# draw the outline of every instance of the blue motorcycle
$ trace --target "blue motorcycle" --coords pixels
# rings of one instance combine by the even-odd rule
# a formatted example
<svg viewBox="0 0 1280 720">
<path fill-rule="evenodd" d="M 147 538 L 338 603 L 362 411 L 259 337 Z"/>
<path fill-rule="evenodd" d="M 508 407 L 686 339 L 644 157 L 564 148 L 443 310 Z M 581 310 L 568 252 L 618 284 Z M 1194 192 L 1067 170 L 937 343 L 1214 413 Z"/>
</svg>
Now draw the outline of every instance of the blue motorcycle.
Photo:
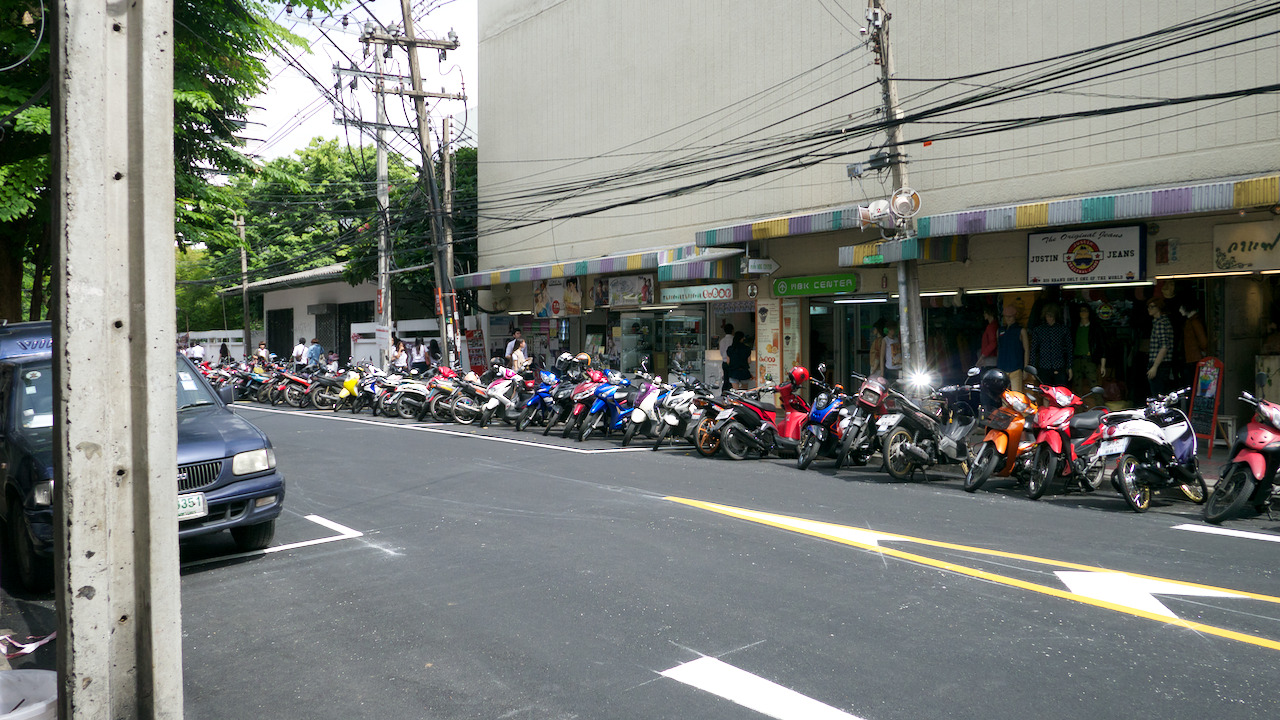
<svg viewBox="0 0 1280 720">
<path fill-rule="evenodd" d="M 532 394 L 525 402 L 524 408 L 520 412 L 515 421 L 515 430 L 523 431 L 532 424 L 547 424 L 560 412 L 554 396 L 556 390 L 561 384 L 561 379 L 558 373 L 550 369 L 541 369 L 537 375 L 537 384 Z"/>
<path fill-rule="evenodd" d="M 841 453 L 843 446 L 841 440 L 848 430 L 850 413 L 849 405 L 852 399 L 840 385 L 829 385 L 817 379 L 811 379 L 809 383 L 821 390 L 813 402 L 808 416 L 801 431 L 797 454 L 797 467 L 802 470 L 806 469 L 819 455 L 836 458 L 838 468 L 843 460 Z M 819 365 L 819 372 L 823 370 L 825 366 Z"/>
<path fill-rule="evenodd" d="M 606 374 L 607 381 L 596 388 L 595 396 L 578 436 L 579 441 L 587 440 L 597 429 L 602 429 L 606 435 L 614 431 L 621 431 L 630 420 L 630 416 L 639 387 L 634 385 L 617 370 L 609 370 Z"/>
</svg>

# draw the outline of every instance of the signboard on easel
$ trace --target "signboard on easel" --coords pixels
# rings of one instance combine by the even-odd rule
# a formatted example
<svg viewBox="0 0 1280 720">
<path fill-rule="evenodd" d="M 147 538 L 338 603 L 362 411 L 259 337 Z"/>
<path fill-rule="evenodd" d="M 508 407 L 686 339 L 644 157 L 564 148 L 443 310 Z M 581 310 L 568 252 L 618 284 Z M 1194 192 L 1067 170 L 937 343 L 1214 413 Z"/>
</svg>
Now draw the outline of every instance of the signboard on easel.
<svg viewBox="0 0 1280 720">
<path fill-rule="evenodd" d="M 1196 366 L 1190 406 L 1190 420 L 1197 438 L 1208 440 L 1208 457 L 1212 457 L 1213 445 L 1217 430 L 1217 424 L 1223 368 L 1223 363 L 1215 357 L 1205 357 Z"/>
</svg>

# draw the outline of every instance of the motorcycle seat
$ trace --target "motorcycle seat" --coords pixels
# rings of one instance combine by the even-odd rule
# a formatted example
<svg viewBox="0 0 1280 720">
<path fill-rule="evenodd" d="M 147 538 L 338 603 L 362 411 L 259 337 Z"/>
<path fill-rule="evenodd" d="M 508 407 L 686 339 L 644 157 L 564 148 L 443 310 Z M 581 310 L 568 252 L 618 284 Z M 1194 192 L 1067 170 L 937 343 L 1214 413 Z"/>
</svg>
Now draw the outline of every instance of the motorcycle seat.
<svg viewBox="0 0 1280 720">
<path fill-rule="evenodd" d="M 1070 422 L 1070 434 L 1074 437 L 1083 437 L 1089 435 L 1098 428 L 1102 416 L 1106 414 L 1106 409 L 1096 408 L 1095 409 L 1074 415 Z"/>
</svg>

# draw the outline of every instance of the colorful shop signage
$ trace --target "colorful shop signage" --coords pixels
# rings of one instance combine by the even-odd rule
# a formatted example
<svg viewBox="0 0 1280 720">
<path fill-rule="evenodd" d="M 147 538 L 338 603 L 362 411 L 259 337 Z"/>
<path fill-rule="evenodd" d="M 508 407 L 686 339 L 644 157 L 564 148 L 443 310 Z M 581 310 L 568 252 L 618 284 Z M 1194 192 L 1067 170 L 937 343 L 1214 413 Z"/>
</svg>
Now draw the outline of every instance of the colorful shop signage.
<svg viewBox="0 0 1280 720">
<path fill-rule="evenodd" d="M 1214 226 L 1213 248 L 1214 252 L 1214 269 L 1221 271 L 1247 271 L 1280 269 L 1280 219 L 1266 222 L 1255 222 L 1221 225 Z"/>
<path fill-rule="evenodd" d="M 534 282 L 534 316 L 544 318 L 558 318 L 581 315 L 583 311 L 582 304 L 582 296 L 578 277 L 561 278 Z"/>
<path fill-rule="evenodd" d="M 782 375 L 782 343 L 781 300 L 765 300 L 757 299 L 756 304 L 756 324 L 755 371 L 752 385 L 758 385 L 768 381 L 779 382 Z"/>
<path fill-rule="evenodd" d="M 1143 280 L 1145 261 L 1145 231 L 1141 226 L 1124 227 L 1028 234 L 1028 283 L 1032 285 L 1044 285 L 1130 281 Z"/>
<path fill-rule="evenodd" d="M 608 286 L 609 305 L 613 307 L 647 305 L 653 304 L 654 275 L 640 275 L 637 276 L 613 277 L 609 279 Z"/>
<path fill-rule="evenodd" d="M 734 296 L 734 285 L 729 283 L 696 286 L 667 288 L 660 289 L 660 303 L 707 302 L 732 300 Z"/>
<path fill-rule="evenodd" d="M 824 295 L 856 292 L 859 286 L 857 273 L 785 278 L 773 280 L 773 294 L 777 297 L 809 295 Z"/>
</svg>

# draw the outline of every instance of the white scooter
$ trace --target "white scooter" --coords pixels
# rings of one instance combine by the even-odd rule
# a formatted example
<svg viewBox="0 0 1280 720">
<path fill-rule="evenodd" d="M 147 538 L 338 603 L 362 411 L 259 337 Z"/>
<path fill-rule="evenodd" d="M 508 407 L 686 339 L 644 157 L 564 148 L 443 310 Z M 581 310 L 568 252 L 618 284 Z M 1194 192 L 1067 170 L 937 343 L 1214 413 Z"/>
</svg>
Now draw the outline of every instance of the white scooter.
<svg viewBox="0 0 1280 720">
<path fill-rule="evenodd" d="M 507 422 L 513 422 L 518 412 L 517 402 L 521 385 L 524 381 L 523 377 L 515 370 L 506 366 L 496 358 L 493 365 L 494 377 L 486 389 L 487 399 L 481 410 L 478 423 L 479 427 L 486 427 L 496 414 Z"/>
<path fill-rule="evenodd" d="M 1196 434 L 1186 414 L 1176 407 L 1177 403 L 1189 394 L 1189 387 L 1164 396 L 1149 399 L 1145 408 L 1110 413 L 1102 417 L 1100 432 L 1102 439 L 1097 452 L 1098 460 L 1105 464 L 1118 457 L 1110 482 L 1135 512 L 1144 512 L 1149 508 L 1152 493 L 1177 486 L 1186 498 L 1198 504 L 1206 502 L 1207 488 L 1198 466 Z"/>
</svg>

